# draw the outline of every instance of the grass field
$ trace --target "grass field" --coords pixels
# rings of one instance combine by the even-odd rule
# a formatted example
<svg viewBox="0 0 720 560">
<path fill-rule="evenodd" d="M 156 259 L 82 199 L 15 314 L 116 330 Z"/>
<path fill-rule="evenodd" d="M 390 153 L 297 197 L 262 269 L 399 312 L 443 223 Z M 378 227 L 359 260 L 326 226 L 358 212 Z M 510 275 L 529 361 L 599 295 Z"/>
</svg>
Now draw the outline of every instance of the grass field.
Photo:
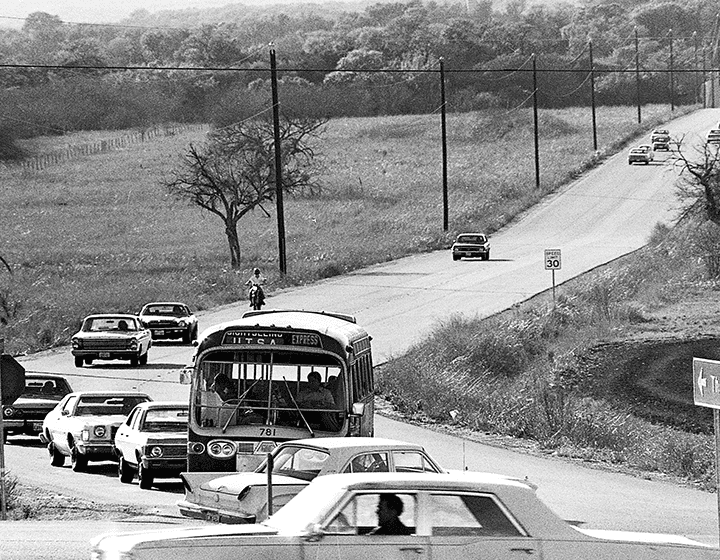
<svg viewBox="0 0 720 560">
<path fill-rule="evenodd" d="M 221 220 L 168 196 L 162 185 L 188 145 L 204 141 L 201 132 L 187 133 L 134 145 L 118 151 L 82 157 L 35 172 L 7 168 L 0 171 L 3 233 L 0 252 L 13 269 L 12 279 L 4 275 L 0 303 L 9 317 L 5 338 L 9 352 L 31 351 L 66 343 L 83 317 L 90 312 L 136 311 L 150 299 L 179 299 L 199 310 L 244 298 L 243 281 L 253 266 L 261 266 L 269 277 L 270 289 L 309 282 L 412 253 L 447 247 L 453 234 L 462 230 L 495 231 L 541 197 L 577 175 L 642 132 L 672 117 L 667 107 L 645 107 L 643 127 L 637 126 L 634 107 L 598 108 L 599 153 L 593 152 L 590 109 L 540 111 L 540 146 L 541 190 L 535 187 L 532 116 L 530 110 L 454 114 L 448 116 L 449 233 L 442 230 L 440 117 L 436 115 L 334 120 L 329 123 L 325 135 L 318 144 L 324 189 L 320 195 L 285 199 L 288 274 L 281 278 L 277 272 L 276 216 L 270 206 L 240 222 L 244 269 L 235 272 L 229 268 L 229 255 Z M 32 153 L 51 151 L 56 147 L 114 136 L 112 132 L 34 140 L 23 146 Z"/>
</svg>

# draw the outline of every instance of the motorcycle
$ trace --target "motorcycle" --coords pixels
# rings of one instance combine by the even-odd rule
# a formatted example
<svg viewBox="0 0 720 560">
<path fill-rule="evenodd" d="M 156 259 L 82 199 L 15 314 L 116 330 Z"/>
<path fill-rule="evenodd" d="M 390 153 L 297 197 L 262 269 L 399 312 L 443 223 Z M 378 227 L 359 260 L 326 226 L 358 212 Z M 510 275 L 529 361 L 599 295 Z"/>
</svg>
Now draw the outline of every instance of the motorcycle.
<svg viewBox="0 0 720 560">
<path fill-rule="evenodd" d="M 252 285 L 249 291 L 249 297 L 250 305 L 253 310 L 260 310 L 264 303 L 264 295 L 261 287 L 257 285 Z"/>
</svg>

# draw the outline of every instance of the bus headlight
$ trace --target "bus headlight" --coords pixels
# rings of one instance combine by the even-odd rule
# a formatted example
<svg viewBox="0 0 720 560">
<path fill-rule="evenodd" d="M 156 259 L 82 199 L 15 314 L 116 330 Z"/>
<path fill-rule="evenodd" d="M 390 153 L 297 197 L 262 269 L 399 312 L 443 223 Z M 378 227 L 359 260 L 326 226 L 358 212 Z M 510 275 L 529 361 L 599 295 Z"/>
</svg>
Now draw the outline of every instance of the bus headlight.
<svg viewBox="0 0 720 560">
<path fill-rule="evenodd" d="M 214 458 L 221 459 L 227 459 L 235 456 L 236 450 L 235 442 L 226 440 L 213 440 L 209 442 L 207 447 L 209 455 Z"/>
</svg>

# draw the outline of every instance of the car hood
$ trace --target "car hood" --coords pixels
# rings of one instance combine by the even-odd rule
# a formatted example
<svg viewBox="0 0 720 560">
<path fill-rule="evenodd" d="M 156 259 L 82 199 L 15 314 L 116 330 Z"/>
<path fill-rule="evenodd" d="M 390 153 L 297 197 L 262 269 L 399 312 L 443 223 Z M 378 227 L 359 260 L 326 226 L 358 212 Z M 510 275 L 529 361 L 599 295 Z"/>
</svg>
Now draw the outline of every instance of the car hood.
<svg viewBox="0 0 720 560">
<path fill-rule="evenodd" d="M 173 321 L 178 322 L 182 320 L 186 322 L 193 320 L 190 316 L 183 317 L 179 317 L 172 315 L 153 315 L 151 316 L 140 316 L 140 318 L 143 322 L 164 321 Z"/>
<path fill-rule="evenodd" d="M 60 395 L 56 398 L 48 397 L 41 397 L 20 397 L 12 403 L 13 408 L 22 408 L 33 409 L 46 408 L 50 409 L 55 407 L 62 398 Z"/>
<path fill-rule="evenodd" d="M 171 432 L 153 432 L 150 434 L 146 434 L 146 445 L 161 444 L 172 444 L 183 445 L 187 443 L 187 436 Z"/>
<path fill-rule="evenodd" d="M 109 332 L 81 332 L 74 335 L 79 338 L 86 339 L 125 339 L 134 336 L 138 336 L 142 334 L 142 331 Z"/>
<path fill-rule="evenodd" d="M 190 544 L 197 541 L 199 545 L 205 545 L 208 539 L 229 536 L 236 536 L 240 537 L 257 535 L 270 536 L 277 534 L 276 529 L 260 524 L 250 525 L 213 525 L 209 527 L 195 527 L 154 531 L 150 531 L 119 534 L 106 534 L 95 537 L 91 541 L 91 545 L 94 550 L 121 551 L 129 551 L 135 548 L 165 548 L 170 547 L 177 548 L 179 540 L 186 541 Z"/>
<path fill-rule="evenodd" d="M 267 475 L 264 473 L 242 473 L 233 475 L 225 476 L 213 479 L 202 484 L 200 488 L 201 491 L 216 492 L 223 494 L 226 493 L 236 495 L 249 486 L 267 486 Z M 305 486 L 309 484 L 307 481 L 293 477 L 278 475 L 273 475 L 272 480 L 273 486 Z"/>
<path fill-rule="evenodd" d="M 711 548 L 707 545 L 683 536 L 669 534 L 636 532 L 609 530 L 598 530 L 573 527 L 577 531 L 591 537 L 606 540 L 643 543 L 693 546 Z"/>
</svg>

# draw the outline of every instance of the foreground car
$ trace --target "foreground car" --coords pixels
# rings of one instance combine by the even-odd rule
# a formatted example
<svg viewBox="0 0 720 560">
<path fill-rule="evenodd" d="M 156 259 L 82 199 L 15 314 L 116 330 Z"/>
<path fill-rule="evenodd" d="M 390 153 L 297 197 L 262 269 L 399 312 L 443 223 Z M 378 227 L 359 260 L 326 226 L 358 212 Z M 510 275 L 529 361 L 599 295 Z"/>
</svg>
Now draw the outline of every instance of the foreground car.
<svg viewBox="0 0 720 560">
<path fill-rule="evenodd" d="M 531 485 L 499 475 L 466 472 L 454 474 L 346 474 L 318 477 L 277 513 L 261 524 L 231 527 L 203 527 L 99 536 L 91 541 L 93 560 L 163 560 L 176 557 L 188 560 L 241 558 L 245 560 L 324 559 L 362 560 L 373 559 L 405 560 L 409 558 L 439 560 L 536 558 L 546 560 L 574 560 L 583 558 L 597 560 L 695 560 L 720 558 L 720 551 L 680 536 L 577 529 L 560 519 L 538 499 Z M 390 493 L 402 502 L 399 523 L 383 523 L 384 528 L 404 529 L 404 535 L 397 531 L 372 532 L 378 528 L 380 496 L 388 501 Z"/>
<path fill-rule="evenodd" d="M 178 477 L 187 467 L 187 441 L 188 403 L 154 401 L 138 404 L 118 429 L 114 441 L 115 449 L 118 459 L 118 475 L 121 482 L 126 483 L 132 482 L 137 472 L 140 488 L 145 489 L 151 488 L 156 477 Z"/>
<path fill-rule="evenodd" d="M 70 456 L 73 471 L 81 471 L 86 468 L 88 461 L 116 460 L 113 442 L 116 431 L 133 408 L 139 403 L 151 400 L 149 396 L 143 393 L 112 391 L 105 392 L 95 391 L 69 393 L 65 396 L 46 417 L 43 422 L 41 440 L 48 445 L 52 466 L 64 466 L 66 456 Z"/>
<path fill-rule="evenodd" d="M 465 257 L 478 257 L 484 260 L 489 260 L 490 254 L 490 244 L 486 235 L 481 233 L 460 233 L 457 237 L 451 248 L 452 256 L 455 261 Z"/>
<path fill-rule="evenodd" d="M 654 160 L 654 153 L 651 145 L 642 145 L 631 149 L 628 155 L 628 164 L 641 163 L 648 164 Z"/>
<path fill-rule="evenodd" d="M 39 435 L 42 430 L 42 423 L 47 414 L 54 408 L 63 397 L 73 390 L 63 376 L 50 374 L 25 373 L 25 390 L 15 401 L 12 405 L 2 406 L 2 411 L 5 431 L 4 436 L 20 434 L 29 435 Z"/>
<path fill-rule="evenodd" d="M 86 317 L 80 330 L 71 338 L 72 350 L 76 367 L 82 367 L 84 363 L 90 365 L 95 359 L 113 360 L 117 359 L 130 360 L 131 366 L 146 365 L 148 360 L 148 352 L 152 344 L 151 332 L 144 328 L 136 316 L 125 314 L 98 314 Z"/>
<path fill-rule="evenodd" d="M 337 473 L 388 472 L 438 473 L 444 471 L 425 451 L 420 445 L 373 437 L 348 438 L 344 437 L 295 440 L 283 443 L 273 451 L 272 485 L 273 489 L 273 511 L 277 511 L 318 476 Z M 177 503 L 184 516 L 224 523 L 254 523 L 267 518 L 267 460 L 253 473 L 241 473 L 223 476 L 207 480 L 207 473 L 185 473 L 181 474 L 186 490 L 186 499 Z"/>
<path fill-rule="evenodd" d="M 181 339 L 185 344 L 197 339 L 198 331 L 198 321 L 196 317 L 185 304 L 177 302 L 154 302 L 145 305 L 139 315 L 140 320 L 144 327 L 150 330 L 153 339 L 167 338 L 172 339 Z"/>
</svg>

